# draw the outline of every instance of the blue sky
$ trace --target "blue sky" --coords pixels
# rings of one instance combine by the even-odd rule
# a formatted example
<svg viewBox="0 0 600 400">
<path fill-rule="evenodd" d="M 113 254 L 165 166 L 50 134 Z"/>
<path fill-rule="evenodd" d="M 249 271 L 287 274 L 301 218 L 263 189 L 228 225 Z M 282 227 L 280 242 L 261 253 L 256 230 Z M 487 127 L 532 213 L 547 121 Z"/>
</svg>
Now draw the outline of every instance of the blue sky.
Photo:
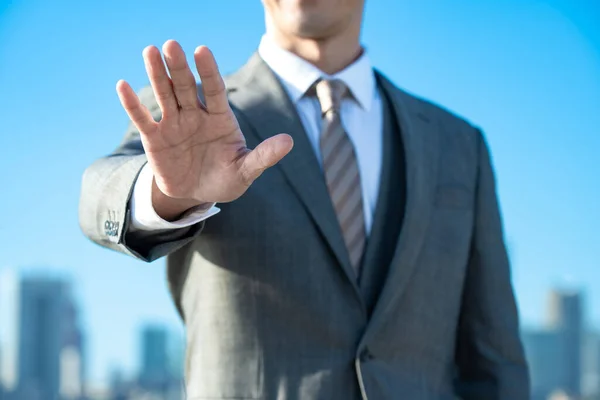
<svg viewBox="0 0 600 400">
<path fill-rule="evenodd" d="M 128 122 L 113 88 L 122 77 L 138 89 L 147 83 L 140 51 L 148 44 L 160 45 L 169 38 L 179 40 L 189 55 L 198 44 L 211 46 L 224 73 L 232 72 L 252 54 L 264 29 L 260 0 L 196 1 L 126 1 L 80 2 L 27 0 L 0 2 L 0 205 L 0 268 L 10 267 L 62 275 L 73 278 L 88 332 L 92 379 L 101 381 L 112 364 L 134 369 L 137 360 L 139 324 L 144 321 L 161 321 L 178 327 L 179 321 L 166 291 L 164 262 L 149 265 L 95 246 L 81 235 L 76 221 L 81 173 L 94 159 L 112 151 L 119 142 Z M 579 286 L 587 293 L 589 322 L 600 327 L 600 160 L 600 4 L 595 0 L 420 0 L 368 0 L 363 40 L 374 64 L 401 87 L 442 104 L 484 128 L 493 153 L 519 305 L 525 324 L 533 325 L 542 321 L 547 289 L 555 285 Z"/>
</svg>

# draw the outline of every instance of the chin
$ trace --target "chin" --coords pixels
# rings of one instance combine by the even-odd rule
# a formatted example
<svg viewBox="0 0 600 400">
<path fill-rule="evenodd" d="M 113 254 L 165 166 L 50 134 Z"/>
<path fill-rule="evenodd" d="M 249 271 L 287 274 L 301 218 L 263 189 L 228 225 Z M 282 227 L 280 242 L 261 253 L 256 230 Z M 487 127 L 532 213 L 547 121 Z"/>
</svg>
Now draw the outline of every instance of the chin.
<svg viewBox="0 0 600 400">
<path fill-rule="evenodd" d="M 293 32 L 296 36 L 313 39 L 321 39 L 329 36 L 336 31 L 336 25 L 330 21 L 324 21 L 316 15 L 303 15 L 299 19 L 297 15 L 293 20 L 288 20 L 284 28 Z"/>
</svg>

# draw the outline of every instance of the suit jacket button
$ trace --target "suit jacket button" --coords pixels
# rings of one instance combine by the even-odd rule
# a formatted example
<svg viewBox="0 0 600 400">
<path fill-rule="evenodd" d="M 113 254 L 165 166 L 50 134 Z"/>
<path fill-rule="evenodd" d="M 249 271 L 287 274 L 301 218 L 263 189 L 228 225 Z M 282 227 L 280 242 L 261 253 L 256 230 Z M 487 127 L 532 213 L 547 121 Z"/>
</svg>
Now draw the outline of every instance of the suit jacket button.
<svg viewBox="0 0 600 400">
<path fill-rule="evenodd" d="M 372 360 L 375 358 L 374 355 L 370 352 L 368 348 L 366 348 L 361 352 L 360 357 L 360 361 L 364 363 Z"/>
</svg>

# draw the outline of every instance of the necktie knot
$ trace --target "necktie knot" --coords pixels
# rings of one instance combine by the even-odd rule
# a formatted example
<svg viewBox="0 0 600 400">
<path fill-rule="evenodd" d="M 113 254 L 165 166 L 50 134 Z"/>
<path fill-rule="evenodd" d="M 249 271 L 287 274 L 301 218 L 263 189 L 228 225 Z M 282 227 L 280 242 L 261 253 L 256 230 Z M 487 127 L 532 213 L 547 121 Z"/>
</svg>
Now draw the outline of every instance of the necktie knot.
<svg viewBox="0 0 600 400">
<path fill-rule="evenodd" d="M 344 82 L 338 79 L 330 80 L 321 79 L 323 80 L 318 81 L 315 88 L 317 97 L 319 101 L 323 115 L 333 110 L 334 112 L 339 113 L 342 100 L 348 93 L 348 89 Z"/>
</svg>

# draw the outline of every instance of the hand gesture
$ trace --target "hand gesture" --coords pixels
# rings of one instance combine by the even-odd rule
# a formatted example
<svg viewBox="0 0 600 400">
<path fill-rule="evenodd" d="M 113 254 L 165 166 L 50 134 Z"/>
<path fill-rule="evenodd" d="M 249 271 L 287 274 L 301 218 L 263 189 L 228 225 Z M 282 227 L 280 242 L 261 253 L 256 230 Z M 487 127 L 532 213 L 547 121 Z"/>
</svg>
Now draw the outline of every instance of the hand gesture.
<svg viewBox="0 0 600 400">
<path fill-rule="evenodd" d="M 153 194 L 153 199 L 171 200 L 171 207 L 176 203 L 183 209 L 195 204 L 233 201 L 242 195 L 252 183 L 263 171 L 279 162 L 292 148 L 293 143 L 290 135 L 280 134 L 263 141 L 253 150 L 246 148 L 246 141 L 228 101 L 225 86 L 212 53 L 206 46 L 198 47 L 194 54 L 195 64 L 201 80 L 205 104 L 199 100 L 196 81 L 186 61 L 185 53 L 176 41 L 167 41 L 163 47 L 166 68 L 159 50 L 153 46 L 147 47 L 143 53 L 147 73 L 158 104 L 162 112 L 162 119 L 157 123 L 129 85 L 123 81 L 117 82 L 117 91 L 123 107 L 139 131 L 144 149 L 153 172 L 157 193 Z"/>
</svg>

